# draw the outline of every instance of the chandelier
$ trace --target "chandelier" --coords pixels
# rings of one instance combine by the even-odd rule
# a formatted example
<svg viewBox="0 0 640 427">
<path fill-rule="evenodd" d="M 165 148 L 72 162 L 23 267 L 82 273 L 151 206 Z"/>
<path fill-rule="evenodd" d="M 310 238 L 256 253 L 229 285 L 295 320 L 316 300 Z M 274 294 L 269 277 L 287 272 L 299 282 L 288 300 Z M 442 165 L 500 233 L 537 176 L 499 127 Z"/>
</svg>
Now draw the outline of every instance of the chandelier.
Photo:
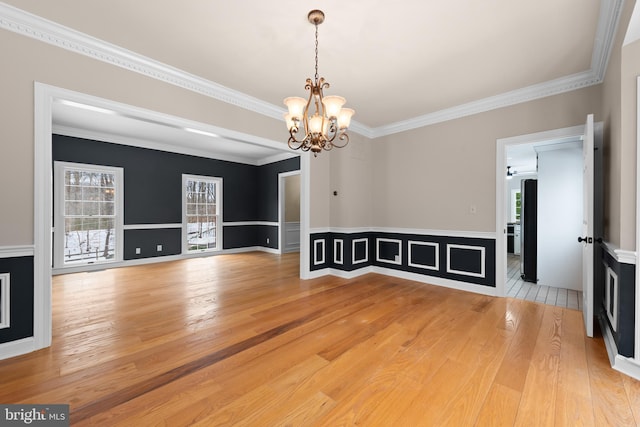
<svg viewBox="0 0 640 427">
<path fill-rule="evenodd" d="M 312 10 L 308 15 L 308 19 L 315 27 L 315 79 L 307 78 L 305 88 L 309 93 L 308 100 L 298 97 L 289 97 L 283 100 L 288 109 L 284 116 L 290 135 L 288 142 L 289 147 L 295 150 L 312 151 L 315 157 L 323 149 L 327 151 L 334 147 L 343 148 L 349 141 L 349 137 L 346 133 L 355 110 L 342 107 L 346 102 L 345 98 L 338 96 L 324 96 L 323 90 L 330 87 L 329 83 L 318 77 L 318 25 L 324 22 L 325 14 L 319 10 Z"/>
</svg>

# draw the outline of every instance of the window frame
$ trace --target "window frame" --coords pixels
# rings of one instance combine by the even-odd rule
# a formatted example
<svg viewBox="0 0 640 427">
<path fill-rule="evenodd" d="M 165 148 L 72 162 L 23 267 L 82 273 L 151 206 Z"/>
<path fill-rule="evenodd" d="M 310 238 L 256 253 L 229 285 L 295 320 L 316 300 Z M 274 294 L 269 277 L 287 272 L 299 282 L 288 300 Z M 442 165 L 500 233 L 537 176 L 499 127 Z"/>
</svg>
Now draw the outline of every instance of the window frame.
<svg viewBox="0 0 640 427">
<path fill-rule="evenodd" d="M 54 193 L 53 226 L 52 231 L 53 235 L 52 258 L 54 269 L 82 268 L 93 265 L 117 263 L 123 261 L 124 245 L 124 169 L 120 167 L 78 163 L 74 162 L 54 161 Z M 76 262 L 71 264 L 64 264 L 64 247 L 65 199 L 65 174 L 67 170 L 75 170 L 115 174 L 114 221 L 115 239 L 114 258 L 96 261 Z"/>
<path fill-rule="evenodd" d="M 218 252 L 223 250 L 223 178 L 219 177 L 202 175 L 182 174 L 182 234 L 181 238 L 182 244 L 182 254 L 194 254 L 206 252 Z M 187 228 L 187 198 L 186 183 L 191 180 L 213 182 L 216 187 L 216 219 L 215 223 L 216 231 L 216 247 L 199 249 L 189 250 Z"/>
</svg>

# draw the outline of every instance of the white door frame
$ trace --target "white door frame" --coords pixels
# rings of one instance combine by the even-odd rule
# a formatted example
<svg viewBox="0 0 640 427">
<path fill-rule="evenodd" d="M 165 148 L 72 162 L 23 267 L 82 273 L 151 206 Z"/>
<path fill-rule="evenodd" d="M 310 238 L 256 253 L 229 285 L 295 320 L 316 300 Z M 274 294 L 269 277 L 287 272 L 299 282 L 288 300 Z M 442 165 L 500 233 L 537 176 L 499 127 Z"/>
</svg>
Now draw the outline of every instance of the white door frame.
<svg viewBox="0 0 640 427">
<path fill-rule="evenodd" d="M 584 135 L 584 125 L 576 126 L 528 134 L 505 138 L 497 139 L 496 160 L 496 296 L 505 296 L 505 292 L 507 271 L 507 238 L 506 227 L 508 219 L 505 214 L 506 210 L 506 169 L 507 165 L 506 154 L 508 147 L 542 142 L 552 140 L 560 141 L 565 140 L 573 140 Z"/>
<path fill-rule="evenodd" d="M 640 147 L 640 76 L 637 77 L 636 112 L 636 126 L 637 130 L 636 153 L 636 233 L 635 256 L 635 285 L 637 290 L 640 283 L 640 266 L 638 262 L 638 255 L 640 252 L 640 149 L 637 148 Z M 635 320 L 634 359 L 640 363 L 640 292 L 636 291 L 635 310 Z"/>
<path fill-rule="evenodd" d="M 300 175 L 300 170 L 296 171 L 284 172 L 278 174 L 278 218 L 279 230 L 278 253 L 283 254 L 284 252 L 286 231 L 285 228 L 285 215 L 286 199 L 285 182 L 285 178 L 291 176 Z"/>
<path fill-rule="evenodd" d="M 73 91 L 41 83 L 35 81 L 34 88 L 34 337 L 11 346 L 11 356 L 22 354 L 50 346 L 52 339 L 52 309 L 51 305 L 52 277 L 52 256 L 51 252 L 52 234 L 52 116 L 54 102 L 66 100 L 107 109 L 124 114 L 148 118 L 181 127 L 199 127 L 209 129 L 213 133 L 280 149 L 284 152 L 289 150 L 286 144 L 251 135 L 192 121 Z M 310 278 L 309 251 L 309 234 L 310 172 L 309 153 L 302 153 L 300 157 L 301 189 L 301 225 L 300 278 Z M 1 360 L 4 353 L 0 353 Z"/>
</svg>

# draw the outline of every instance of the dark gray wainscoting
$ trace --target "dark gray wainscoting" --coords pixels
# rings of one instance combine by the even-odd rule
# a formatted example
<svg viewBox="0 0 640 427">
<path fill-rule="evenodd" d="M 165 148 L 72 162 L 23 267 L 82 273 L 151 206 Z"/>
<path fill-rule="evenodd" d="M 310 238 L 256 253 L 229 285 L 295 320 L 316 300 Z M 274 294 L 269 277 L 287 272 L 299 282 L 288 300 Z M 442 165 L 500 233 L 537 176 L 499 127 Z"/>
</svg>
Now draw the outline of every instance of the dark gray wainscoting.
<svg viewBox="0 0 640 427">
<path fill-rule="evenodd" d="M 635 333 L 635 265 L 618 261 L 610 252 L 605 250 L 603 254 L 604 274 L 604 286 L 602 298 L 603 303 L 602 307 L 596 307 L 596 313 L 599 317 L 601 325 L 608 329 L 613 337 L 619 354 L 626 357 L 634 357 Z"/>
<path fill-rule="evenodd" d="M 310 240 L 310 269 L 314 271 L 328 268 L 344 271 L 353 271 L 361 268 L 373 266 L 490 287 L 496 287 L 495 270 L 495 239 L 488 238 L 451 236 L 371 231 L 367 232 L 349 233 L 332 232 L 312 233 Z"/>
<path fill-rule="evenodd" d="M 0 274 L 8 274 L 10 289 L 9 295 L 10 305 L 10 317 L 9 327 L 0 329 L 0 343 L 6 343 L 34 336 L 34 307 L 33 303 L 34 297 L 34 256 L 17 256 L 11 257 L 0 258 Z"/>
</svg>

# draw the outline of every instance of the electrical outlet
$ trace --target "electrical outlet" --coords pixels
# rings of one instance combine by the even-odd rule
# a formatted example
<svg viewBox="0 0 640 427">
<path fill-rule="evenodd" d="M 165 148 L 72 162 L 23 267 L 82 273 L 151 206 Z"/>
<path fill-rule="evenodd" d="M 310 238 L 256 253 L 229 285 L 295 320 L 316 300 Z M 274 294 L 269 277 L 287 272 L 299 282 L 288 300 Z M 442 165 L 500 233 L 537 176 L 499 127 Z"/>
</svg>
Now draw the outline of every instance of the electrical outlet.
<svg viewBox="0 0 640 427">
<path fill-rule="evenodd" d="M 270 240 L 267 236 L 266 241 L 266 243 L 269 244 L 270 242 Z"/>
<path fill-rule="evenodd" d="M 162 251 L 162 245 L 157 245 L 157 251 L 160 252 Z"/>
<path fill-rule="evenodd" d="M 141 248 L 135 248 L 135 253 L 137 254 L 141 254 Z"/>
</svg>

